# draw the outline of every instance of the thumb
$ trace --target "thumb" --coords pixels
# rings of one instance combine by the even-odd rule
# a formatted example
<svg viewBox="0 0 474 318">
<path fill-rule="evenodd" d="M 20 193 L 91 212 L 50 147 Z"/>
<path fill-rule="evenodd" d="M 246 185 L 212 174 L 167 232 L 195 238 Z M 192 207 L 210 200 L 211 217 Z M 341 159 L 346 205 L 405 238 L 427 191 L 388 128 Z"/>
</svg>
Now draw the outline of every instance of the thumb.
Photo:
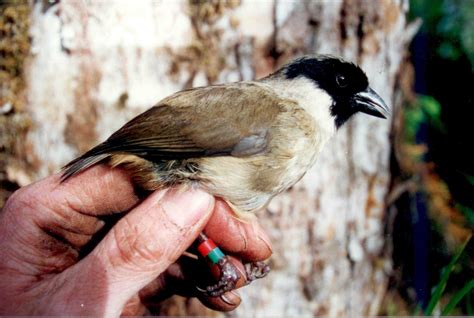
<svg viewBox="0 0 474 318">
<path fill-rule="evenodd" d="M 207 223 L 214 206 L 214 200 L 212 196 L 200 190 L 193 189 L 184 192 L 179 190 L 171 189 L 156 191 L 142 203 L 131 211 L 117 223 L 93 251 L 80 263 L 80 273 L 88 273 L 87 276 L 92 275 L 88 280 L 100 285 L 95 287 L 106 292 L 106 315 L 119 315 L 121 310 L 128 300 L 170 266 L 194 241 Z"/>
</svg>

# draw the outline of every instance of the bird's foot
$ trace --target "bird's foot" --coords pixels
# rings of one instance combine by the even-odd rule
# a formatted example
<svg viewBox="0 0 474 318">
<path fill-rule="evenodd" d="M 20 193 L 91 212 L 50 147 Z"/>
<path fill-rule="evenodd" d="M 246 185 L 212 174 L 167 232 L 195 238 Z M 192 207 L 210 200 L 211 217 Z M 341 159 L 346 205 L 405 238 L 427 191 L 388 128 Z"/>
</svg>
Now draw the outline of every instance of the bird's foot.
<svg viewBox="0 0 474 318">
<path fill-rule="evenodd" d="M 263 262 L 253 262 L 251 263 L 247 263 L 243 266 L 245 267 L 247 284 L 249 284 L 253 281 L 264 277 L 270 272 L 270 268 L 269 265 Z"/>
<path fill-rule="evenodd" d="M 217 283 L 206 287 L 205 289 L 197 288 L 207 296 L 215 297 L 220 296 L 226 292 L 235 289 L 237 286 L 237 284 L 242 277 L 241 273 L 237 268 L 230 260 L 228 256 L 224 256 L 226 257 L 221 258 L 216 265 L 220 271 L 220 275 Z"/>
<path fill-rule="evenodd" d="M 205 234 L 201 233 L 197 240 L 197 251 L 202 258 L 206 259 L 211 268 L 212 275 L 218 282 L 203 289 L 198 287 L 196 288 L 206 296 L 216 297 L 220 296 L 229 291 L 249 284 L 253 281 L 264 277 L 269 273 L 270 269 L 268 265 L 263 262 L 246 263 L 244 266 L 238 259 L 231 256 L 225 255 L 215 243 L 209 238 Z"/>
<path fill-rule="evenodd" d="M 220 271 L 220 275 L 217 283 L 206 287 L 207 288 L 198 288 L 205 296 L 217 297 L 227 292 L 249 284 L 253 281 L 265 277 L 270 272 L 270 268 L 266 263 L 262 262 L 247 263 L 244 265 L 245 273 L 238 269 L 233 263 L 229 257 L 225 255 L 216 265 Z"/>
</svg>

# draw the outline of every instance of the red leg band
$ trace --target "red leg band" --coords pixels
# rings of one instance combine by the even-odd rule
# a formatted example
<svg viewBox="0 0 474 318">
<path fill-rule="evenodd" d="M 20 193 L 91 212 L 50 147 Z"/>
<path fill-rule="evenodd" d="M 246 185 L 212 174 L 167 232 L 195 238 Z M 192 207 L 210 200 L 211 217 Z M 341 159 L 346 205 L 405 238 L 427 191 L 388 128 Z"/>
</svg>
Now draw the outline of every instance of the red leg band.
<svg viewBox="0 0 474 318">
<path fill-rule="evenodd" d="M 214 242 L 210 239 L 207 239 L 207 240 L 201 243 L 197 248 L 200 254 L 204 257 L 205 257 L 212 251 L 217 247 Z"/>
</svg>

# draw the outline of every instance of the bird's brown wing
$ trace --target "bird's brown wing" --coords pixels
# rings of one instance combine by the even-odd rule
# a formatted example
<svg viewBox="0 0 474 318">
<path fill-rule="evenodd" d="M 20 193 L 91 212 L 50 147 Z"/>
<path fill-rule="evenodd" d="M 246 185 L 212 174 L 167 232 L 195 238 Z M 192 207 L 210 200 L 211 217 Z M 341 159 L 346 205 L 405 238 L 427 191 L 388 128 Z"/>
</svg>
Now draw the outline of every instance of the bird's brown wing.
<svg viewBox="0 0 474 318">
<path fill-rule="evenodd" d="M 104 142 L 70 163 L 64 169 L 63 180 L 99 162 L 113 154 L 132 154 L 151 161 L 170 160 L 193 158 L 207 156 L 251 156 L 265 151 L 267 146 L 272 127 L 278 114 L 282 111 L 282 100 L 274 95 L 268 88 L 256 83 L 242 83 L 231 85 L 213 86 L 182 91 L 163 100 L 157 105 L 134 118 L 113 134 Z"/>
</svg>

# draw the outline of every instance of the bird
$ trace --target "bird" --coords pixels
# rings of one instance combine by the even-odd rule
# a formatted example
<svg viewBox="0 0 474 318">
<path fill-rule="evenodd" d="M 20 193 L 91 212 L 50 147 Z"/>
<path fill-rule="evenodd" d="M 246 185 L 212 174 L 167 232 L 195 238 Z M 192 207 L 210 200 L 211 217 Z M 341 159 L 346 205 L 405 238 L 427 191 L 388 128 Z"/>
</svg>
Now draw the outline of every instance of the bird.
<svg viewBox="0 0 474 318">
<path fill-rule="evenodd" d="M 260 210 L 264 209 L 274 197 L 297 183 L 315 163 L 324 146 L 337 131 L 354 115 L 360 113 L 386 119 L 390 114 L 388 106 L 371 87 L 364 71 L 356 64 L 333 55 L 305 55 L 290 62 L 274 72 L 258 80 L 244 81 L 193 88 L 180 91 L 160 101 L 154 106 L 131 120 L 115 132 L 106 140 L 63 167 L 62 182 L 99 163 L 107 163 L 113 167 L 121 166 L 129 172 L 134 183 L 142 189 L 149 191 L 172 187 L 198 187 L 227 202 L 239 220 L 249 220 Z M 235 272 L 230 275 L 223 275 L 215 285 L 209 286 L 204 290 L 211 296 L 218 296 L 235 287 Z M 221 252 L 218 262 L 222 268 L 229 268 L 229 262 Z M 262 277 L 269 270 L 259 264 Z M 199 242 L 205 242 L 209 239 L 203 235 Z"/>
</svg>

